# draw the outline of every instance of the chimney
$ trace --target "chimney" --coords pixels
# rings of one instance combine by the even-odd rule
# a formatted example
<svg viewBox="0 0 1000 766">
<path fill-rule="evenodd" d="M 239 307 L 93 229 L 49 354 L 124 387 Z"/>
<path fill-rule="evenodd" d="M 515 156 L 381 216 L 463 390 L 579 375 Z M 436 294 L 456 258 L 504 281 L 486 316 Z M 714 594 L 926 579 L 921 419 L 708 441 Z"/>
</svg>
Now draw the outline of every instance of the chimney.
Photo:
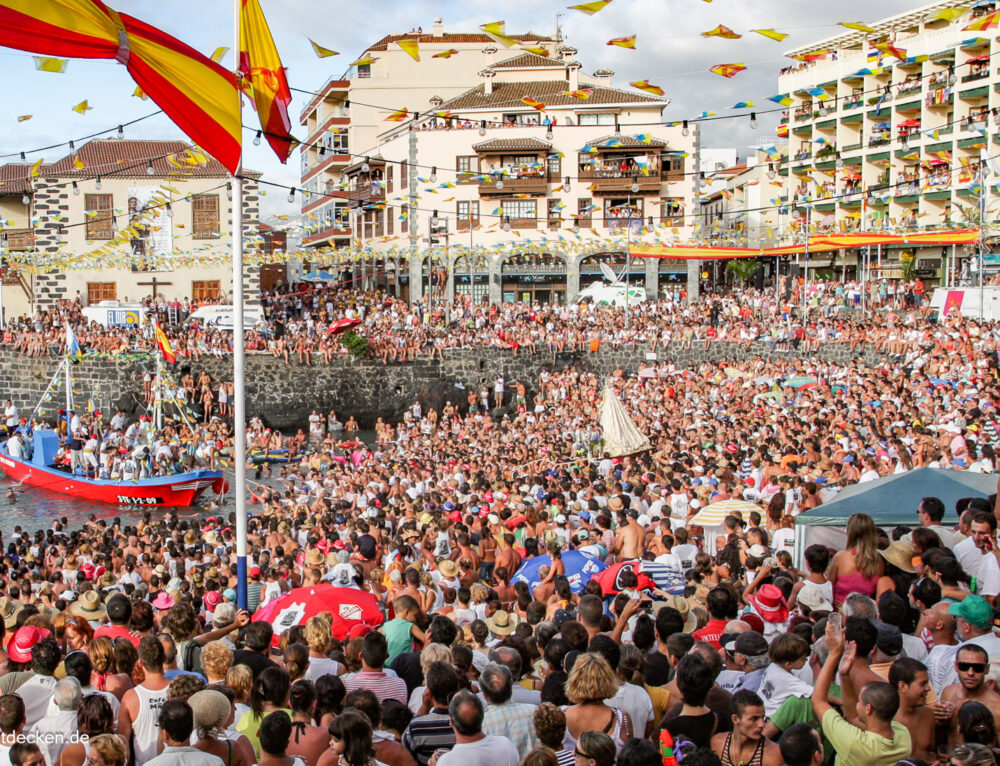
<svg viewBox="0 0 1000 766">
<path fill-rule="evenodd" d="M 495 76 L 495 72 L 488 70 L 482 70 L 479 75 L 483 77 L 484 83 L 484 95 L 489 96 L 493 94 L 493 79 Z"/>
<path fill-rule="evenodd" d="M 567 66 L 568 81 L 568 90 L 574 91 L 579 89 L 579 79 L 580 63 L 574 62 Z"/>
<path fill-rule="evenodd" d="M 602 68 L 594 72 L 593 75 L 601 85 L 611 86 L 612 80 L 615 73 L 611 70 Z"/>
<path fill-rule="evenodd" d="M 433 34 L 435 37 L 439 37 L 443 36 L 443 23 L 442 18 L 439 17 L 434 19 L 433 30 Z"/>
</svg>

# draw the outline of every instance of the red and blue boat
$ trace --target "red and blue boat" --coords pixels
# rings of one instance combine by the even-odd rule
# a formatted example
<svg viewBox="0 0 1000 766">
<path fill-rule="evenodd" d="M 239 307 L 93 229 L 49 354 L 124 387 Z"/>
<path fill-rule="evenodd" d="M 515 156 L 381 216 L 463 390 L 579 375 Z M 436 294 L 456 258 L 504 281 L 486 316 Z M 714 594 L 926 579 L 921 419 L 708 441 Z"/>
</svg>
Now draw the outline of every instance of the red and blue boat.
<svg viewBox="0 0 1000 766">
<path fill-rule="evenodd" d="M 54 430 L 36 430 L 33 435 L 33 447 L 30 460 L 10 456 L 5 442 L 0 443 L 0 470 L 11 479 L 19 483 L 83 499 L 111 504 L 172 507 L 191 506 L 202 493 L 210 489 L 217 494 L 223 494 L 229 486 L 220 471 L 198 470 L 164 476 L 143 478 L 133 480 L 93 479 L 56 466 L 56 459 L 59 449 L 59 438 Z"/>
</svg>

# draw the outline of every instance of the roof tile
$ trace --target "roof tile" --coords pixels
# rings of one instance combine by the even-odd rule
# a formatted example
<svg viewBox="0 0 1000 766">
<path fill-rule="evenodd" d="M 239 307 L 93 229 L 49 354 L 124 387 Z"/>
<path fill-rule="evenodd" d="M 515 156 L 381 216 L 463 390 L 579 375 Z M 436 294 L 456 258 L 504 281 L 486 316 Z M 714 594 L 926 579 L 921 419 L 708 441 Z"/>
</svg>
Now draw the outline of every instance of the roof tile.
<svg viewBox="0 0 1000 766">
<path fill-rule="evenodd" d="M 547 151 L 553 148 L 551 144 L 543 141 L 528 137 L 521 138 L 505 138 L 493 139 L 472 145 L 473 150 L 478 151 L 525 150 L 526 151 Z"/>
<path fill-rule="evenodd" d="M 563 91 L 570 91 L 568 80 L 546 80 L 525 82 L 494 82 L 492 95 L 485 95 L 483 84 L 473 88 L 441 105 L 440 110 L 459 111 L 465 109 L 518 107 L 526 108 L 521 98 L 529 96 L 549 106 L 575 106 L 584 107 L 606 104 L 629 103 L 667 106 L 669 99 L 598 85 L 581 83 L 581 88 L 593 90 L 592 96 L 585 100 L 559 94 Z"/>
<path fill-rule="evenodd" d="M 484 34 L 466 34 L 448 33 L 438 36 L 431 33 L 421 33 L 411 32 L 405 34 L 389 35 L 383 38 L 368 48 L 369 51 L 383 51 L 388 49 L 389 44 L 407 39 L 413 39 L 423 44 L 480 43 L 495 44 L 495 40 Z M 554 38 L 532 33 L 526 34 L 507 35 L 518 42 L 555 42 Z"/>
</svg>

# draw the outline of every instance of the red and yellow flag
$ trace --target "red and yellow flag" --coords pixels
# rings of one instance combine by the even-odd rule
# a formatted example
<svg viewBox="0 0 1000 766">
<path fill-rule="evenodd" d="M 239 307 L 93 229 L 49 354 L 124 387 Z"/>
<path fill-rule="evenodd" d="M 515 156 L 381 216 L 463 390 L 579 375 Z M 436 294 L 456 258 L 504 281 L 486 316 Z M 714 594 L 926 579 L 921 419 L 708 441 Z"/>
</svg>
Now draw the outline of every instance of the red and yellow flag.
<svg viewBox="0 0 1000 766">
<path fill-rule="evenodd" d="M 156 341 L 165 361 L 170 364 L 176 363 L 176 357 L 174 353 L 167 337 L 158 324 L 154 324 L 154 329 Z"/>
<path fill-rule="evenodd" d="M 0 0 L 0 45 L 52 57 L 96 59 L 114 59 L 123 64 L 139 86 L 185 134 L 233 173 L 239 165 L 241 132 L 238 94 L 234 76 L 218 64 L 179 40 L 127 14 L 119 14 L 99 0 Z"/>
<path fill-rule="evenodd" d="M 709 68 L 709 71 L 727 78 L 731 78 L 740 72 L 741 72 L 748 68 L 742 63 L 731 63 L 727 64 L 720 64 Z"/>
<path fill-rule="evenodd" d="M 997 28 L 1000 17 L 1000 11 L 995 11 L 975 19 L 969 24 L 963 28 L 963 31 L 984 31 Z"/>
<path fill-rule="evenodd" d="M 283 164 L 296 144 L 290 132 L 291 124 L 288 112 L 291 96 L 283 66 L 258 0 L 241 0 L 239 69 L 246 83 L 250 84 L 261 127 L 269 143 Z"/>
<path fill-rule="evenodd" d="M 618 38 L 614 38 L 606 44 L 610 46 L 616 46 L 631 49 L 635 49 L 636 41 L 636 35 L 630 35 L 630 36 Z"/>
</svg>

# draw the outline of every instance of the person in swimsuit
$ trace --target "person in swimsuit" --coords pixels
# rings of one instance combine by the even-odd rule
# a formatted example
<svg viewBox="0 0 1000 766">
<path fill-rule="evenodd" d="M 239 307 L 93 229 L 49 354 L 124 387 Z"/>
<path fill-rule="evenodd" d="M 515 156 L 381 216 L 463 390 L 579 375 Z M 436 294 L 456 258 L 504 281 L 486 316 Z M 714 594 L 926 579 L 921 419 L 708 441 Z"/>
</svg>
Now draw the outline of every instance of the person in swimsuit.
<svg viewBox="0 0 1000 766">
<path fill-rule="evenodd" d="M 847 597 L 853 593 L 861 593 L 869 597 L 874 597 L 878 580 L 885 570 L 884 561 L 878 552 L 876 528 L 872 517 L 866 514 L 859 513 L 850 516 L 847 525 L 847 549 L 839 552 L 833 558 L 827 577 L 833 587 L 834 605 L 838 610 Z"/>
<path fill-rule="evenodd" d="M 711 744 L 712 749 L 719 757 L 723 766 L 780 766 L 783 762 L 779 746 L 765 737 L 763 733 L 766 719 L 763 701 L 758 694 L 748 689 L 741 689 L 734 694 L 732 700 L 732 713 L 733 731 L 726 733 L 720 733 L 713 736 Z"/>
</svg>

